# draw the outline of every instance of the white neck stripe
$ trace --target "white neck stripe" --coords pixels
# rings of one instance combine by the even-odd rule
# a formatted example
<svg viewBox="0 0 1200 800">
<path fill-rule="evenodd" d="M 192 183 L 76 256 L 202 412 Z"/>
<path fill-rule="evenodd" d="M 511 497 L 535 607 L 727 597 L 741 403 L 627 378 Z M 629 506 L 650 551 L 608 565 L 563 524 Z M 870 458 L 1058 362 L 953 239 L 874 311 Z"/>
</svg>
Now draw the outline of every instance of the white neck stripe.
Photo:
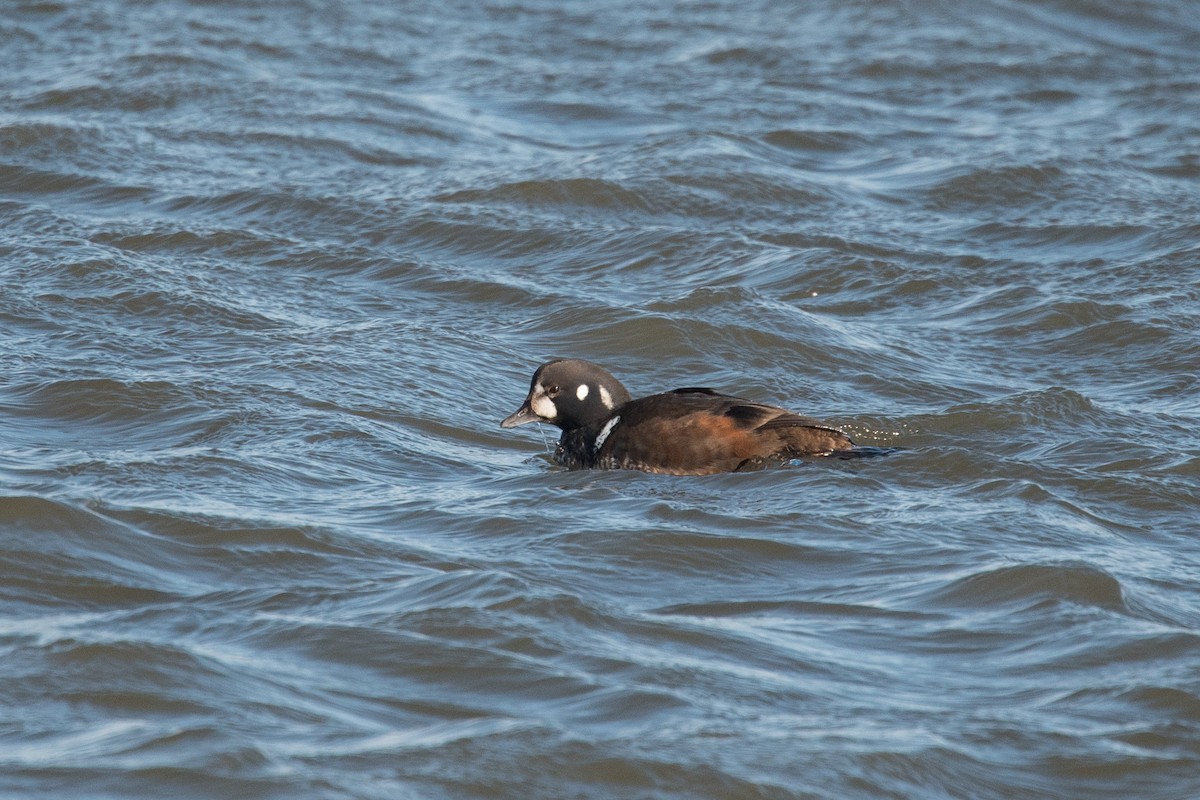
<svg viewBox="0 0 1200 800">
<path fill-rule="evenodd" d="M 611 418 L 602 428 L 598 434 L 593 445 L 594 452 L 598 452 L 611 433 L 615 426 L 619 423 L 621 418 L 618 415 Z"/>
</svg>

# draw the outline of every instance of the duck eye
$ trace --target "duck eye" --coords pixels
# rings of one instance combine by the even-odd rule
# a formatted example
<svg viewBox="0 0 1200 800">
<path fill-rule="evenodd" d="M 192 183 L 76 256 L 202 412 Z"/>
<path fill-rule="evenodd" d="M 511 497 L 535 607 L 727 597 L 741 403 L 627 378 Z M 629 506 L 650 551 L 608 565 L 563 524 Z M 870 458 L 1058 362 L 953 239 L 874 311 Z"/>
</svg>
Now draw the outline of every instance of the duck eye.
<svg viewBox="0 0 1200 800">
<path fill-rule="evenodd" d="M 557 396 L 560 392 L 560 386 L 554 385 L 549 388 L 545 393 L 550 397 Z"/>
</svg>

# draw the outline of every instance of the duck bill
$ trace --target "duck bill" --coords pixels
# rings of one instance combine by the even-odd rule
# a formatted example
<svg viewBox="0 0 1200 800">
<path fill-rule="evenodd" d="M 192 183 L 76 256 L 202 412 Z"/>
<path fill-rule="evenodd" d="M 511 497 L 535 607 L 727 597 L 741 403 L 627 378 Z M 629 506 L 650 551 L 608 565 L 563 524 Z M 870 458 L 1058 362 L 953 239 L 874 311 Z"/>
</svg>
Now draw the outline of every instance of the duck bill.
<svg viewBox="0 0 1200 800">
<path fill-rule="evenodd" d="M 500 422 L 500 427 L 505 428 L 512 428 L 534 422 L 542 421 L 542 419 L 532 410 L 528 400 L 516 411 Z"/>
</svg>

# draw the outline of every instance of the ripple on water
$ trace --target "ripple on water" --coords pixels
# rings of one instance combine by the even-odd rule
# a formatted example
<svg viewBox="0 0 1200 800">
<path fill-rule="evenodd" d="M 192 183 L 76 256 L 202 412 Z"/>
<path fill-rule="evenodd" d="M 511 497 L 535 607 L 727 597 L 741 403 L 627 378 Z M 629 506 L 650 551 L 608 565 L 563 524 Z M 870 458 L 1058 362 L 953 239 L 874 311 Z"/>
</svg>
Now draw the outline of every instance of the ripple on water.
<svg viewBox="0 0 1200 800">
<path fill-rule="evenodd" d="M 0 32 L 0 575 L 0 793 L 19 797 L 706 798 L 1046 797 L 1179 800 L 1199 795 L 1197 475 L 1197 287 L 1196 32 L 1187 2 L 928 5 L 915 17 L 905 4 L 613 4 L 46 2 L 11 3 Z M 500 431 L 543 358 L 584 356 L 609 366 L 636 394 L 700 384 L 793 408 L 844 428 L 863 444 L 899 447 L 885 458 L 800 462 L 760 473 L 691 478 L 557 469 L 547 456 L 557 430 Z"/>
<path fill-rule="evenodd" d="M 1007 605 L 1018 611 L 1029 611 L 1044 603 L 1056 604 L 1067 603 L 1118 611 L 1125 610 L 1120 582 L 1105 571 L 1086 564 L 1023 564 L 1002 567 L 968 576 L 938 588 L 931 599 L 934 603 L 993 609 L 1000 605 Z"/>
</svg>

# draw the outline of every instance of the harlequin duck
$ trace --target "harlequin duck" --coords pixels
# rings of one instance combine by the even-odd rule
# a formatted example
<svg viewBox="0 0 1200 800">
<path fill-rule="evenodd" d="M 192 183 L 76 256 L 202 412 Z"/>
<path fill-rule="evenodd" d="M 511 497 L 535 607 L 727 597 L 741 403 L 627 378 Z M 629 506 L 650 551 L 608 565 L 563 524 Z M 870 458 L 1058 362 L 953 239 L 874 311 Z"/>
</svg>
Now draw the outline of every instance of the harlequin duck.
<svg viewBox="0 0 1200 800">
<path fill-rule="evenodd" d="M 506 429 L 533 422 L 550 422 L 563 430 L 556 449 L 556 461 L 569 468 L 631 469 L 679 475 L 699 475 L 754 469 L 800 457 L 850 453 L 856 449 L 847 436 L 812 419 L 781 409 L 702 388 L 683 388 L 634 400 L 618 380 L 601 366 L 579 359 L 554 359 L 540 366 L 533 376 L 530 391 L 523 405 L 499 424 Z"/>
</svg>

